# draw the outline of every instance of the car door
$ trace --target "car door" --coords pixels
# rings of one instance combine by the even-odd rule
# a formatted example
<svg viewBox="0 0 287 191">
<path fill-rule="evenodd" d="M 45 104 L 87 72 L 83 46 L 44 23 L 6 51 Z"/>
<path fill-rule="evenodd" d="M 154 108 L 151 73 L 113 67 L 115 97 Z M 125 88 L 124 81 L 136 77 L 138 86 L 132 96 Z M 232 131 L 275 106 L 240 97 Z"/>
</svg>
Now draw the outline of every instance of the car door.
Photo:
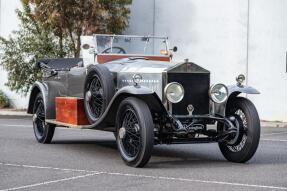
<svg viewBox="0 0 287 191">
<path fill-rule="evenodd" d="M 68 96 L 75 97 L 83 98 L 84 92 L 84 86 L 86 74 L 86 68 L 84 67 L 74 67 L 72 68 L 71 68 L 68 74 Z"/>
</svg>

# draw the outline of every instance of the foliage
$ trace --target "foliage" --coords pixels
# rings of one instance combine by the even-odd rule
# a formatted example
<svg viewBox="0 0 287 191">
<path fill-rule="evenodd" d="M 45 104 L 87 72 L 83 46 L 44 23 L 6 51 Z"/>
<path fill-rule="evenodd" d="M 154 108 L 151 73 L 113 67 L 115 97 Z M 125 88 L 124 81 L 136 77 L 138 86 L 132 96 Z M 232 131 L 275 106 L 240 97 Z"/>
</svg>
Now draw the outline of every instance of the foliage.
<svg viewBox="0 0 287 191">
<path fill-rule="evenodd" d="M 55 42 L 55 37 L 51 31 L 46 29 L 43 29 L 41 23 L 35 21 L 31 14 L 31 10 L 29 6 L 23 4 L 23 11 L 17 10 L 16 12 L 21 24 L 19 31 L 14 31 L 12 35 L 7 39 L 0 37 L 0 49 L 2 53 L 0 57 L 0 63 L 8 73 L 8 81 L 6 84 L 11 90 L 22 93 L 26 94 L 29 90 L 32 84 L 37 80 L 41 78 L 41 72 L 34 70 L 34 65 L 37 59 L 42 58 L 59 57 L 59 47 L 56 41 Z"/>
<path fill-rule="evenodd" d="M 121 33 L 128 25 L 128 19 L 130 11 L 129 6 L 132 0 L 44 0 L 21 0 L 23 6 L 23 10 L 16 10 L 17 15 L 21 23 L 18 31 L 14 31 L 12 35 L 7 39 L 0 37 L 0 65 L 4 67 L 8 72 L 8 83 L 6 84 L 10 89 L 20 93 L 27 94 L 31 86 L 36 80 L 41 79 L 42 75 L 32 67 L 38 58 L 76 57 L 80 57 L 80 36 L 95 33 Z"/>
<path fill-rule="evenodd" d="M 8 107 L 9 105 L 9 100 L 7 96 L 6 96 L 2 90 L 0 90 L 0 108 Z"/>
<path fill-rule="evenodd" d="M 35 8 L 35 20 L 39 21 L 44 24 L 44 26 L 49 28 L 51 27 L 55 35 L 59 37 L 61 46 L 61 39 L 68 37 L 71 42 L 70 46 L 74 54 L 74 57 L 79 57 L 80 53 L 80 35 L 87 35 L 95 33 L 120 33 L 128 26 L 128 18 L 130 11 L 128 5 L 131 4 L 131 0 L 57 0 L 59 1 L 51 0 L 26 0 L 27 4 L 32 4 Z"/>
</svg>

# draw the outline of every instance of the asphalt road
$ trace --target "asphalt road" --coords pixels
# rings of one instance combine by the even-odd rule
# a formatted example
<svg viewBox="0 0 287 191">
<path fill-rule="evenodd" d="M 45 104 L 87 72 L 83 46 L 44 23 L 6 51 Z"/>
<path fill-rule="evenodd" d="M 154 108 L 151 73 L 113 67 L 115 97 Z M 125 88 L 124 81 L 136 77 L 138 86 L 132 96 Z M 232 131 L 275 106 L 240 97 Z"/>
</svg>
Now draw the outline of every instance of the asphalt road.
<svg viewBox="0 0 287 191">
<path fill-rule="evenodd" d="M 155 146 L 152 158 L 146 168 L 137 169 L 126 166 L 122 161 L 117 150 L 113 134 L 99 131 L 57 128 L 52 144 L 43 145 L 35 141 L 30 119 L 0 119 L 0 191 L 8 190 L 107 190 L 201 190 L 287 190 L 287 128 L 263 128 L 259 148 L 252 160 L 245 164 L 238 164 L 227 162 L 220 153 L 217 144 L 173 145 L 165 145 Z"/>
</svg>

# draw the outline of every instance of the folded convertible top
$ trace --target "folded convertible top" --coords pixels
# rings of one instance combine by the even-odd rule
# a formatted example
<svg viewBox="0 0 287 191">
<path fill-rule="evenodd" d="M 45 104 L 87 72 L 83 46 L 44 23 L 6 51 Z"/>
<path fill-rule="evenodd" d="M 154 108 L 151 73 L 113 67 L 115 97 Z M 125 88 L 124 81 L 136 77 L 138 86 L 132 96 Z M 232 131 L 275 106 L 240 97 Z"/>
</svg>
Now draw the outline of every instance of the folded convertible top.
<svg viewBox="0 0 287 191">
<path fill-rule="evenodd" d="M 54 69 L 59 69 L 57 70 L 65 69 L 69 69 L 73 67 L 78 66 L 84 60 L 81 58 L 60 58 L 58 59 L 41 59 L 37 60 L 37 65 L 42 62 L 43 63 Z"/>
</svg>

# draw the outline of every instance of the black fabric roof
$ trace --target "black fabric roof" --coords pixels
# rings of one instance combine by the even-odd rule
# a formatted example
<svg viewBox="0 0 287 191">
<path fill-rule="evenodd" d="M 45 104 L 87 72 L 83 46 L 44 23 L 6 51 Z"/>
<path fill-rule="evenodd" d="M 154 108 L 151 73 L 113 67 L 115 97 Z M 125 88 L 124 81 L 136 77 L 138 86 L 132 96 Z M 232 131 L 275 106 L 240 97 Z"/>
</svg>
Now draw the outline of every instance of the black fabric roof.
<svg viewBox="0 0 287 191">
<path fill-rule="evenodd" d="M 52 68 L 57 69 L 69 69 L 78 65 L 78 63 L 82 62 L 84 60 L 81 58 L 60 58 L 58 59 L 40 59 L 36 62 L 38 63 L 40 62 L 44 62 L 44 63 Z"/>
</svg>

